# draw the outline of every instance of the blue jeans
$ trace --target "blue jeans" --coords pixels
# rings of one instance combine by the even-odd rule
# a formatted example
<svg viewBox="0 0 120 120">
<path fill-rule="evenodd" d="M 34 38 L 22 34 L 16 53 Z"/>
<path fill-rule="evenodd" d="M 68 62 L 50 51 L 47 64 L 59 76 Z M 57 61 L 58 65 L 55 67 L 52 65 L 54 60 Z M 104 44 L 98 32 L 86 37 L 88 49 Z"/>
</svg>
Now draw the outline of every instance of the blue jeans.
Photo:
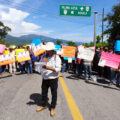
<svg viewBox="0 0 120 120">
<path fill-rule="evenodd" d="M 117 76 L 117 84 L 120 85 L 120 72 L 118 71 L 113 71 L 111 68 L 111 74 L 110 83 L 113 84 Z"/>
<path fill-rule="evenodd" d="M 0 66 L 0 73 L 2 73 L 2 66 Z"/>
<path fill-rule="evenodd" d="M 32 63 L 28 63 L 27 66 L 27 73 L 33 73 Z"/>
<path fill-rule="evenodd" d="M 85 81 L 88 77 L 91 78 L 92 68 L 91 70 L 91 65 L 84 65 L 85 78 Z"/>
<path fill-rule="evenodd" d="M 65 72 L 67 67 L 67 65 L 66 60 L 61 61 L 63 62 L 62 69 L 61 67 L 61 72 Z"/>
<path fill-rule="evenodd" d="M 68 72 L 71 68 L 72 63 L 68 63 Z"/>
<path fill-rule="evenodd" d="M 25 73 L 25 64 L 21 65 L 23 64 L 19 64 L 19 68 L 21 72 L 21 73 Z"/>
</svg>

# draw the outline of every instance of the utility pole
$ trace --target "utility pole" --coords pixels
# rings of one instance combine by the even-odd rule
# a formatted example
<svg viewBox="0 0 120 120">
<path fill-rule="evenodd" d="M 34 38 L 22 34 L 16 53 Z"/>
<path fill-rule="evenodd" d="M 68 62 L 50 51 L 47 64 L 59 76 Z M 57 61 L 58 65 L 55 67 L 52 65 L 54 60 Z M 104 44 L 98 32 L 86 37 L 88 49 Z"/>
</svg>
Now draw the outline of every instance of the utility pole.
<svg viewBox="0 0 120 120">
<path fill-rule="evenodd" d="M 104 18 L 104 9 L 103 7 L 102 18 L 102 41 L 103 43 L 104 35 L 103 36 L 104 29 L 104 20 L 103 22 Z"/>
<path fill-rule="evenodd" d="M 97 22 L 97 16 L 98 12 L 96 11 L 92 12 L 95 14 L 94 27 L 94 47 L 96 47 L 96 34 Z"/>
</svg>

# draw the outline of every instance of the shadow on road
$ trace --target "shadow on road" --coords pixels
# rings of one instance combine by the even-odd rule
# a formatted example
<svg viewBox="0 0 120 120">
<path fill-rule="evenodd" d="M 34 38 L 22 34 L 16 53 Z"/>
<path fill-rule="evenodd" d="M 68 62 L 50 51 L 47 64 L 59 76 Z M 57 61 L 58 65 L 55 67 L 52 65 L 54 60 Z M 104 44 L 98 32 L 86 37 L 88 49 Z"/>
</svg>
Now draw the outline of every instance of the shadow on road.
<svg viewBox="0 0 120 120">
<path fill-rule="evenodd" d="M 12 75 L 9 75 L 5 76 L 0 76 L 0 79 L 11 77 L 12 77 Z"/>
<path fill-rule="evenodd" d="M 28 102 L 27 105 L 36 105 L 41 106 L 42 104 L 42 95 L 41 95 L 38 93 L 34 93 L 30 95 L 30 100 L 32 100 Z"/>
<path fill-rule="evenodd" d="M 27 73 L 18 73 L 15 75 L 25 75 Z"/>
<path fill-rule="evenodd" d="M 99 86 L 105 88 L 107 88 L 120 91 L 119 87 L 118 89 L 116 88 L 111 87 L 103 85 L 97 83 L 89 82 L 91 81 L 87 82 L 87 84 L 89 84 Z"/>
<path fill-rule="evenodd" d="M 109 82 L 104 79 L 97 79 L 97 82 L 100 83 L 105 84 L 109 84 L 111 82 Z"/>
<path fill-rule="evenodd" d="M 42 106 L 42 102 L 43 104 L 42 99 L 42 95 L 38 93 L 34 93 L 30 95 L 30 101 L 25 104 L 30 105 L 35 105 Z M 47 105 L 50 111 L 50 104 L 47 102 Z M 49 100 L 47 97 L 47 101 Z"/>
<path fill-rule="evenodd" d="M 80 80 L 81 79 L 80 76 L 74 74 L 74 75 L 67 76 L 66 78 L 76 80 Z"/>
</svg>

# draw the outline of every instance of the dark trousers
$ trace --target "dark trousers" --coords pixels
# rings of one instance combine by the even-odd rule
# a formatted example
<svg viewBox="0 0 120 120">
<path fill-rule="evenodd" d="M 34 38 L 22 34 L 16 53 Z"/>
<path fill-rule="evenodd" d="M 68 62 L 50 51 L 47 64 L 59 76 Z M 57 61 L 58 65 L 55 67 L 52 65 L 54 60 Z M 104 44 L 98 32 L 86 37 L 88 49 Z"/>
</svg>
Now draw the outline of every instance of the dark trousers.
<svg viewBox="0 0 120 120">
<path fill-rule="evenodd" d="M 42 85 L 42 98 L 43 102 L 42 106 L 46 106 L 47 104 L 47 100 L 48 90 L 50 86 L 52 96 L 51 107 L 51 108 L 55 108 L 56 106 L 57 98 L 57 94 L 58 82 L 58 78 L 56 79 L 48 80 L 44 80 L 43 78 Z"/>
<path fill-rule="evenodd" d="M 99 65 L 98 71 L 99 77 L 103 77 L 104 75 L 104 67 L 100 67 Z"/>
</svg>

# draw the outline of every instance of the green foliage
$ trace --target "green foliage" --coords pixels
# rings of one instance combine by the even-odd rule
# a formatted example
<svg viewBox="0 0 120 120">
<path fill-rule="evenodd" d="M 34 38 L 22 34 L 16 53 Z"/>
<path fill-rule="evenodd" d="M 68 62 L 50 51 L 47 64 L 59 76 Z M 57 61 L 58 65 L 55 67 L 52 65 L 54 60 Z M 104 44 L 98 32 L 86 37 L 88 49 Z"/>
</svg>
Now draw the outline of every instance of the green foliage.
<svg viewBox="0 0 120 120">
<path fill-rule="evenodd" d="M 100 46 L 104 47 L 108 47 L 108 43 L 106 42 L 100 42 L 102 43 L 98 43 L 97 42 L 96 47 L 102 47 Z"/>
<path fill-rule="evenodd" d="M 7 46 L 8 48 L 10 45 L 11 44 L 4 41 L 4 40 L 0 40 L 0 44 L 3 44 Z"/>
<path fill-rule="evenodd" d="M 86 47 L 90 47 L 94 46 L 94 43 L 92 42 L 88 43 L 84 43 L 83 45 Z"/>
<path fill-rule="evenodd" d="M 64 42 L 61 40 L 57 40 L 56 43 L 58 45 L 60 45 Z"/>
<path fill-rule="evenodd" d="M 97 43 L 100 43 L 101 38 L 98 34 L 97 37 Z"/>
<path fill-rule="evenodd" d="M 69 41 L 65 42 L 70 46 L 76 46 L 75 42 Z"/>
<path fill-rule="evenodd" d="M 7 32 L 11 31 L 11 28 L 8 27 L 4 25 L 5 24 L 0 21 L 0 44 L 5 44 L 7 47 L 11 44 L 4 41 L 6 40 L 4 40 L 5 36 L 9 33 Z"/>
<path fill-rule="evenodd" d="M 103 20 L 105 21 L 109 22 L 108 23 L 106 31 L 105 30 L 104 34 L 107 34 L 109 38 L 108 37 L 108 42 L 109 46 L 114 46 L 115 40 L 117 35 L 120 35 L 120 3 L 116 4 L 118 5 L 112 7 L 112 12 L 106 15 L 108 16 Z"/>
<path fill-rule="evenodd" d="M 0 20 L 0 39 L 4 39 L 6 35 L 7 35 L 10 30 L 11 32 L 11 27 L 10 29 L 7 25 L 6 27 Z"/>
<path fill-rule="evenodd" d="M 96 47 L 102 47 L 100 46 L 107 47 L 108 46 L 108 42 L 100 42 L 102 43 L 98 43 L 97 42 Z M 88 43 L 84 43 L 83 45 L 86 47 L 90 47 L 94 46 L 94 43 L 92 42 Z"/>
</svg>

